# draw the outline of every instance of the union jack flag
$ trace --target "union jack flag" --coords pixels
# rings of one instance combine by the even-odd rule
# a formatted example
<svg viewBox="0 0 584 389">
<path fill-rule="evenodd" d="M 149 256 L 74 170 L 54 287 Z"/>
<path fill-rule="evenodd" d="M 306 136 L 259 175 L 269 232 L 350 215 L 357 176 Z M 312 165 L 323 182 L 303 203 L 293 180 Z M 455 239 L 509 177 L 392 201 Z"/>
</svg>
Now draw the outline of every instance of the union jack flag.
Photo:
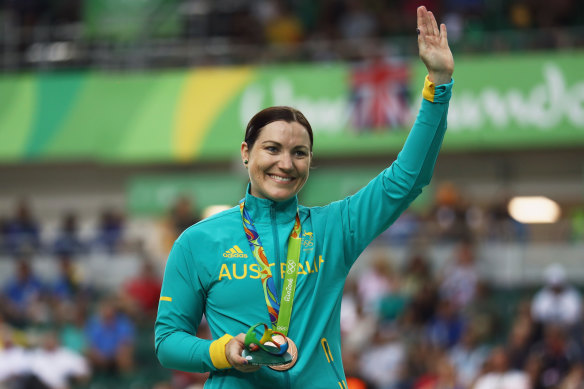
<svg viewBox="0 0 584 389">
<path fill-rule="evenodd" d="M 376 61 L 355 67 L 351 75 L 351 97 L 350 102 L 352 110 L 352 123 L 358 130 L 369 129 L 385 129 L 406 126 L 411 121 L 409 99 L 409 68 L 404 64 L 392 64 L 380 59 Z"/>
</svg>

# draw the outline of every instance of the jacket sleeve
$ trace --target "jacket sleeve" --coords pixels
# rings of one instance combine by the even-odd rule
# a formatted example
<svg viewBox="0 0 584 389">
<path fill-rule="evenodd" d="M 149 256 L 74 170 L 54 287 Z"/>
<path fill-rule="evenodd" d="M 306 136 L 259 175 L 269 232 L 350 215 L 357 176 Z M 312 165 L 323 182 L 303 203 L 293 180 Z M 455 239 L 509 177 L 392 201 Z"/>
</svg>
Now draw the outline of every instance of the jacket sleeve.
<svg viewBox="0 0 584 389">
<path fill-rule="evenodd" d="M 423 187 L 429 184 L 447 126 L 447 114 L 453 81 L 448 84 L 436 86 L 426 77 L 423 93 L 423 100 L 415 122 L 397 159 L 366 186 L 354 195 L 345 199 L 342 210 L 345 238 L 346 265 L 351 266 L 353 262 L 372 240 L 389 227 L 421 192 Z"/>
<path fill-rule="evenodd" d="M 205 290 L 197 274 L 191 251 L 176 241 L 169 255 L 164 276 L 155 328 L 155 350 L 160 363 L 165 367 L 182 371 L 203 372 L 232 367 L 227 362 L 224 349 L 227 342 L 231 337 L 227 335 L 215 341 L 202 339 L 195 336 L 204 311 L 205 301 Z"/>
</svg>

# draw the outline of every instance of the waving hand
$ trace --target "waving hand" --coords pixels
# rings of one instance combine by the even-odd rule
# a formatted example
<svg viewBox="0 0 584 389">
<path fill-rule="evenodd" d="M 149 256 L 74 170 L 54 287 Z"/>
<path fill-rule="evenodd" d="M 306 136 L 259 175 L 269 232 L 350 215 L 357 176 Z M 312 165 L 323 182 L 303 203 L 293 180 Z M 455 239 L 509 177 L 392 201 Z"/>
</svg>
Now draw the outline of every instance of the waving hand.
<svg viewBox="0 0 584 389">
<path fill-rule="evenodd" d="M 429 11 L 423 6 L 417 8 L 418 45 L 420 57 L 426 66 L 430 80 L 437 85 L 449 83 L 454 69 L 454 62 L 452 53 L 448 45 L 446 25 L 442 23 L 439 28 L 433 13 Z"/>
</svg>

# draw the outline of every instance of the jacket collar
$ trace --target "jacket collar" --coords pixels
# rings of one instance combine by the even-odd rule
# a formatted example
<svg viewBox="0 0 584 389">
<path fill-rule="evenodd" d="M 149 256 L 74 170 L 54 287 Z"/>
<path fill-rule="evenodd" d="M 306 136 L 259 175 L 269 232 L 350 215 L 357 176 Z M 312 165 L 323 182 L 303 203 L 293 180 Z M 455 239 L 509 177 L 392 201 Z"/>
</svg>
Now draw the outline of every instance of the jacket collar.
<svg viewBox="0 0 584 389">
<path fill-rule="evenodd" d="M 271 217 L 272 211 L 275 211 L 276 223 L 287 223 L 295 219 L 298 206 L 298 200 L 296 196 L 284 201 L 278 202 L 271 200 L 256 197 L 250 194 L 251 184 L 248 184 L 245 198 L 244 198 L 246 210 L 249 212 L 254 224 L 271 223 Z"/>
</svg>

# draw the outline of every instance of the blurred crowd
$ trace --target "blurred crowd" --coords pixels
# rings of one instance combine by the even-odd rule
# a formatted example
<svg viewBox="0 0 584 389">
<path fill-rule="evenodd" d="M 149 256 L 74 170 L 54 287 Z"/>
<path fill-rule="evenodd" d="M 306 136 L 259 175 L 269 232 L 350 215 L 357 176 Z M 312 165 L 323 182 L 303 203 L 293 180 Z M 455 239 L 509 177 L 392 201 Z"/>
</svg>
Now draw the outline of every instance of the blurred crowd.
<svg viewBox="0 0 584 389">
<path fill-rule="evenodd" d="M 144 260 L 138 273 L 126 279 L 118 290 L 104 290 L 90 284 L 81 276 L 80 267 L 83 256 L 60 255 L 52 260 L 51 265 L 58 268 L 58 276 L 51 281 L 33 268 L 33 258 L 21 256 L 13 261 L 13 273 L 0 287 L 0 387 L 20 389 L 85 387 L 94 376 L 121 380 L 135 371 L 137 358 L 135 347 L 142 329 L 151 334 L 161 288 L 161 276 L 150 261 Z M 81 386 L 69 386 L 74 383 Z"/>
<path fill-rule="evenodd" d="M 402 269 L 393 268 L 385 250 L 379 251 L 371 267 L 347 283 L 342 304 L 343 357 L 350 388 L 401 389 L 574 389 L 584 387 L 584 344 L 582 306 L 580 292 L 568 282 L 565 269 L 555 263 L 546 268 L 543 286 L 512 299 L 511 294 L 498 293 L 482 280 L 477 273 L 473 243 L 463 241 L 458 244 L 455 256 L 446 268 L 432 270 L 431 258 L 413 254 Z"/>
<path fill-rule="evenodd" d="M 0 216 L 0 256 L 2 269 L 11 273 L 2 275 L 0 286 L 0 389 L 128 388 L 150 388 L 159 377 L 162 381 L 156 387 L 161 389 L 171 387 L 165 370 L 157 364 L 153 347 L 153 327 L 160 294 L 162 275 L 160 263 L 138 245 L 133 244 L 126 238 L 126 220 L 122 214 L 110 208 L 104 210 L 92 234 L 81 233 L 78 218 L 74 212 L 65 212 L 56 230 L 47 235 L 47 228 L 35 215 L 29 202 L 21 198 L 14 206 L 13 214 Z M 97 280 L 88 273 L 87 261 L 92 254 L 114 267 L 120 255 L 129 253 L 139 262 L 135 273 L 126 275 L 121 284 L 113 288 L 91 282 Z M 164 239 L 171 243 L 186 228 L 199 220 L 188 198 L 181 197 L 173 205 L 163 223 Z M 172 378 L 173 388 L 183 388 L 194 382 L 204 382 L 205 376 L 175 372 Z M 145 383 L 141 385 L 135 383 L 140 376 Z M 155 366 L 148 371 L 148 364 Z"/>
<path fill-rule="evenodd" d="M 15 207 L 13 215 L 0 215 L 0 254 L 13 255 L 41 253 L 50 253 L 58 256 L 65 255 L 80 255 L 95 251 L 114 253 L 120 252 L 123 248 L 124 218 L 121 213 L 113 209 L 104 209 L 99 216 L 99 222 L 91 236 L 82 236 L 79 218 L 75 212 L 66 212 L 61 215 L 60 223 L 52 239 L 48 240 L 43 238 L 43 225 L 34 214 L 31 206 L 26 199 L 20 199 Z"/>
<path fill-rule="evenodd" d="M 584 16 L 578 0 L 560 0 L 553 2 L 534 0 L 489 1 L 485 0 L 408 0 L 392 1 L 370 0 L 329 0 L 323 1 L 295 0 L 179 0 L 172 2 L 151 0 L 143 3 L 150 13 L 146 19 L 128 22 L 146 24 L 134 39 L 144 42 L 159 39 L 157 27 L 173 19 L 176 25 L 171 36 L 165 35 L 163 42 L 170 49 L 176 41 L 203 43 L 197 48 L 181 49 L 182 55 L 192 59 L 203 54 L 208 64 L 293 60 L 356 60 L 381 54 L 379 50 L 392 55 L 403 53 L 405 45 L 400 41 L 400 37 L 408 37 L 410 45 L 416 42 L 411 40 L 416 24 L 416 6 L 424 5 L 435 13 L 440 21 L 448 24 L 450 44 L 459 52 L 503 51 L 583 47 Z M 31 61 L 41 61 L 43 44 L 50 42 L 61 42 L 49 60 L 64 61 L 92 52 L 91 45 L 97 45 L 103 50 L 107 50 L 107 43 L 116 43 L 110 34 L 92 36 L 88 24 L 89 13 L 88 1 L 44 0 L 1 0 L 0 5 L 0 25 L 6 33 L 0 44 L 20 51 Z M 77 66 L 89 65 L 86 59 L 77 58 Z M 131 42 L 124 41 L 123 51 L 131 51 Z M 160 46 L 160 51 L 169 59 L 170 51 Z M 110 23 L 107 14 L 97 25 Z M 158 46 L 153 46 L 141 55 L 157 50 Z M 101 8 L 110 7 L 112 3 L 104 1 Z M 175 66 L 188 63 L 174 61 Z M 112 51 L 112 56 L 121 55 L 116 51 Z M 26 66 L 25 60 L 17 66 Z"/>
<path fill-rule="evenodd" d="M 187 36 L 228 37 L 242 42 L 258 44 L 273 43 L 296 43 L 304 40 L 321 39 L 334 40 L 409 35 L 415 23 L 415 9 L 422 4 L 445 20 L 450 21 L 454 30 L 461 28 L 466 31 L 489 31 L 514 29 L 568 27 L 578 26 L 584 24 L 584 15 L 578 10 L 579 2 L 575 0 L 562 0 L 552 3 L 540 0 L 489 1 L 483 0 L 404 0 L 394 1 L 368 0 L 364 1 L 350 0 L 329 0 L 316 2 L 307 0 L 178 0 L 170 11 L 181 15 L 183 23 L 182 35 Z M 88 1 L 46 0 L 1 0 L 0 10 L 16 24 L 31 27 L 37 25 L 62 25 L 83 22 Z M 206 29 L 202 31 L 198 17 L 207 18 Z M 150 5 L 155 7 L 160 1 L 149 1 Z"/>
<path fill-rule="evenodd" d="M 569 284 L 565 269 L 555 263 L 545 270 L 542 287 L 497 289 L 482 279 L 477 269 L 476 240 L 522 242 L 529 237 L 528 228 L 510 218 L 502 201 L 483 211 L 469 205 L 452 184 L 445 183 L 438 188 L 433 204 L 427 213 L 408 211 L 373 244 L 367 265 L 349 275 L 342 303 L 343 358 L 350 389 L 584 389 L 584 341 L 580 290 Z M 89 253 L 101 253 L 106 261 L 115 261 L 119 254 L 139 248 L 128 244 L 125 238 L 125 217 L 110 209 L 103 212 L 94 234 L 81 238 L 75 213 L 65 213 L 52 241 L 42 240 L 42 226 L 26 200 L 19 200 L 12 215 L 3 215 L 0 239 L 3 259 L 10 262 L 11 274 L 0 284 L 0 388 L 25 388 L 129 387 L 165 389 L 199 388 L 207 375 L 167 371 L 159 366 L 154 355 L 152 334 L 162 279 L 162 267 L 142 250 L 135 251 L 140 264 L 116 289 L 90 283 L 82 270 Z M 176 199 L 163 221 L 167 248 L 183 230 L 201 218 L 195 201 L 187 195 Z M 417 247 L 421 235 L 439 244 L 455 247 L 454 255 L 441 265 L 420 250 L 399 265 L 391 257 L 391 246 Z M 53 268 L 56 277 L 50 277 L 34 268 L 40 256 Z M 203 319 L 198 335 L 207 338 L 211 335 Z M 134 382 L 145 372 L 150 375 L 141 386 Z"/>
<path fill-rule="evenodd" d="M 475 204 L 469 201 L 461 190 L 451 182 L 445 181 L 437 185 L 431 198 L 422 206 L 407 210 L 379 239 L 389 246 L 407 247 L 420 241 L 436 244 L 447 244 L 470 239 L 480 242 L 528 243 L 533 242 L 574 242 L 584 240 L 583 216 L 581 208 L 565 208 L 563 218 L 553 224 L 534 226 L 519 222 L 510 215 L 507 205 L 510 197 L 505 195 L 494 196 L 490 204 Z M 74 256 L 100 253 L 113 254 L 142 252 L 146 250 L 144 241 L 147 235 L 128 237 L 128 231 L 131 220 L 122 212 L 114 207 L 105 207 L 90 226 L 73 210 L 63 212 L 56 223 L 49 223 L 37 217 L 30 202 L 20 198 L 15 204 L 11 213 L 0 214 L 0 255 L 11 256 L 42 254 L 57 256 Z M 152 233 L 160 242 L 155 245 L 160 251 L 152 254 L 166 255 L 178 235 L 189 226 L 199 221 L 207 211 L 199 209 L 194 196 L 183 194 L 175 199 Z M 141 226 L 142 233 L 146 227 Z"/>
<path fill-rule="evenodd" d="M 569 280 L 564 267 L 553 263 L 545 269 L 542 284 L 526 289 L 497 290 L 482 279 L 477 269 L 476 247 L 472 241 L 460 240 L 452 243 L 457 247 L 444 266 L 438 267 L 424 253 L 412 254 L 400 267 L 391 258 L 391 251 L 385 246 L 372 246 L 367 265 L 349 275 L 342 301 L 341 320 L 344 365 L 349 389 L 584 389 L 584 338 L 581 293 Z M 58 276 L 51 281 L 35 270 L 31 257 L 21 256 L 13 260 L 13 273 L 0 287 L 0 388 L 123 388 L 188 389 L 201 388 L 208 375 L 165 371 L 155 361 L 152 332 L 161 285 L 161 272 L 147 257 L 141 260 L 139 270 L 114 290 L 104 290 L 86 282 L 79 271 L 84 256 L 59 255 L 52 259 L 52 265 L 58 268 Z M 204 319 L 197 335 L 205 338 L 211 337 Z M 151 374 L 148 380 L 136 385 L 137 376 Z"/>
</svg>

